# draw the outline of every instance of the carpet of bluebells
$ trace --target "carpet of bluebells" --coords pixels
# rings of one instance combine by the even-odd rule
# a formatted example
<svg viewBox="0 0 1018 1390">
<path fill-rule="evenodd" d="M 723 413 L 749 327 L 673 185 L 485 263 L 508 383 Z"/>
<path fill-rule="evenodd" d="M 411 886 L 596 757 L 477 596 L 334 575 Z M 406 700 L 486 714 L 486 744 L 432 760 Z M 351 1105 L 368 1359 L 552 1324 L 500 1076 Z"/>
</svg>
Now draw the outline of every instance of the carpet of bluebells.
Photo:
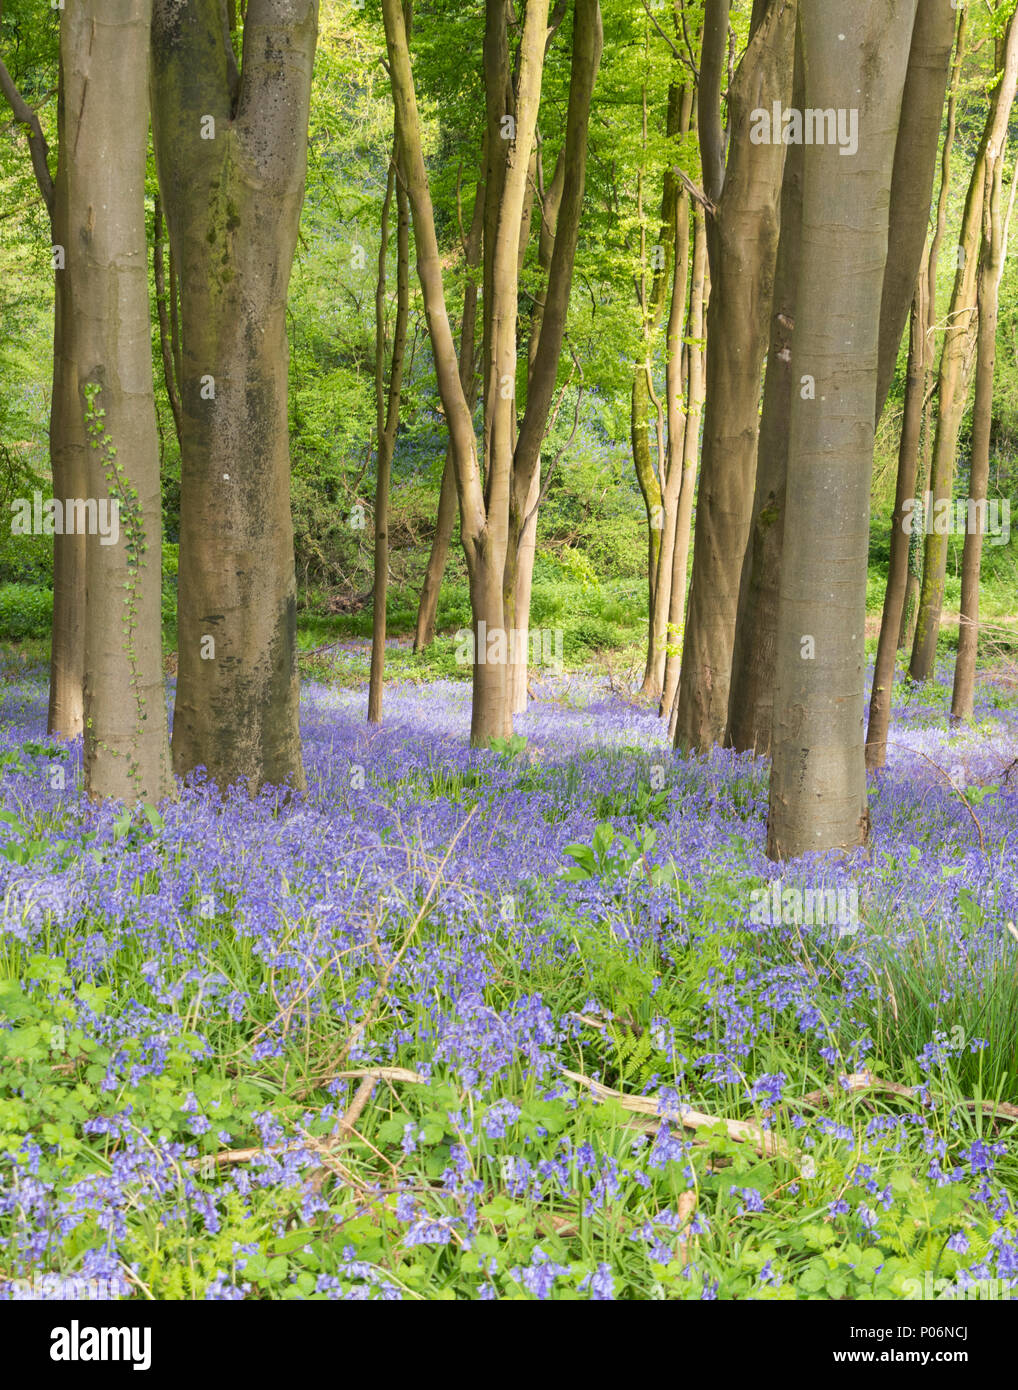
<svg viewBox="0 0 1018 1390">
<path fill-rule="evenodd" d="M 513 738 L 490 752 L 469 750 L 469 685 L 452 681 L 392 686 L 382 727 L 367 726 L 365 689 L 324 682 L 305 686 L 302 713 L 307 795 L 219 796 L 197 777 L 159 808 L 91 807 L 80 794 L 80 747 L 47 740 L 44 676 L 8 658 L 0 683 L 0 1298 L 62 1297 L 83 1286 L 110 1298 L 203 1299 L 864 1299 L 918 1296 L 1009 1297 L 1018 1274 L 1017 1165 L 1011 1145 L 1018 1099 L 1018 748 L 1018 701 L 988 681 L 973 725 L 953 733 L 944 683 L 898 694 L 887 769 L 872 780 L 870 851 L 775 866 L 765 860 L 766 765 L 727 751 L 689 760 L 673 753 L 656 714 L 583 675 L 547 680 Z M 780 875 L 781 887 L 852 889 L 859 909 L 850 927 L 783 912 L 763 923 L 751 904 Z"/>
</svg>

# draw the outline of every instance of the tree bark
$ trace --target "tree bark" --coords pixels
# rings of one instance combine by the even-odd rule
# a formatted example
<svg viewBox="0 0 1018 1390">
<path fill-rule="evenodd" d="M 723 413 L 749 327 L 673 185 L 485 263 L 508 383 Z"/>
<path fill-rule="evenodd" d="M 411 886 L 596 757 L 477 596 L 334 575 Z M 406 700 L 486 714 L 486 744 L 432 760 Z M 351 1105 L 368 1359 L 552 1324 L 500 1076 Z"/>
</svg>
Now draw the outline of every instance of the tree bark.
<svg viewBox="0 0 1018 1390">
<path fill-rule="evenodd" d="M 423 581 L 415 628 L 414 651 L 421 652 L 434 641 L 439 595 L 457 515 L 457 493 L 452 448 L 450 443 L 446 450 L 436 522 L 436 529 Z M 485 198 L 482 166 L 482 175 L 477 184 L 471 225 L 463 245 L 466 272 L 460 337 L 459 374 L 471 416 L 476 405 L 477 379 L 475 368 L 475 344 L 478 290 L 475 273 L 480 263 Z"/>
<path fill-rule="evenodd" d="M 929 215 L 958 8 L 954 0 L 922 0 L 917 9 L 910 46 L 892 178 L 888 255 L 881 302 L 877 403 L 877 417 L 879 421 L 894 374 L 899 348 L 925 246 Z"/>
<path fill-rule="evenodd" d="M 781 221 L 760 428 L 751 533 L 742 568 L 725 743 L 737 750 L 769 756 L 771 748 L 777 629 L 784 528 L 790 418 L 793 392 L 792 347 L 799 284 L 802 223 L 803 145 L 791 145 L 786 156 L 781 203 Z M 793 105 L 798 110 L 804 109 L 801 44 L 797 43 Z"/>
<path fill-rule="evenodd" d="M 79 405 L 89 444 L 86 497 L 119 509 L 116 544 L 94 534 L 85 540 L 84 780 L 90 798 L 156 803 L 174 791 L 169 765 L 166 705 L 161 656 L 161 504 L 152 365 L 144 200 L 147 141 L 147 79 L 152 0 L 78 0 L 61 17 L 61 47 L 65 78 L 67 148 L 74 153 L 67 166 L 68 260 L 74 293 L 73 356 L 78 368 Z"/>
<path fill-rule="evenodd" d="M 689 306 L 683 350 L 686 405 L 681 458 L 682 475 L 675 517 L 675 532 L 668 616 L 668 638 L 659 717 L 669 717 L 668 736 L 674 738 L 677 707 L 681 642 L 685 608 L 690 543 L 705 388 L 705 315 L 709 295 L 705 219 L 702 207 L 694 203 L 692 210 L 692 265 Z"/>
<path fill-rule="evenodd" d="M 66 121 L 62 57 L 58 79 L 58 159 L 56 177 L 50 173 L 50 152 L 36 112 L 24 100 L 4 63 L 0 60 L 0 89 L 11 107 L 15 120 L 26 128 L 33 171 L 50 223 L 52 245 L 55 249 L 53 363 L 49 436 L 49 453 L 54 496 L 59 499 L 85 498 L 87 486 L 86 448 L 71 341 L 74 318 L 71 273 L 65 257 L 68 245 Z M 85 572 L 85 536 L 77 533 L 53 535 L 53 616 L 51 632 L 48 733 L 71 740 L 83 732 Z"/>
<path fill-rule="evenodd" d="M 154 201 L 153 251 L 153 272 L 159 330 L 160 350 L 165 385 L 179 447 L 182 449 L 182 416 L 176 370 L 172 324 L 167 285 L 164 246 L 164 224 L 161 201 L 157 192 Z"/>
<path fill-rule="evenodd" d="M 400 0 L 383 0 L 383 16 L 395 112 L 399 164 L 412 210 L 418 272 L 433 351 L 439 391 L 450 432 L 461 518 L 461 537 L 468 569 L 475 649 L 471 741 L 479 747 L 504 734 L 506 725 L 506 695 L 505 664 L 487 661 L 486 631 L 479 625 L 497 611 L 501 631 L 501 602 L 508 506 L 508 480 L 498 482 L 503 499 L 501 526 L 490 527 L 485 495 L 482 485 L 471 413 L 462 384 L 446 304 L 432 202 L 422 150 L 419 118 L 405 26 Z M 535 103 L 528 114 L 529 136 L 517 126 L 517 143 L 528 150 L 537 116 Z M 537 8 L 527 12 L 530 26 L 528 53 L 532 55 Z M 528 58 L 528 85 L 532 80 L 532 56 Z M 539 26 L 543 45 L 546 13 Z M 514 225 L 519 236 L 519 208 Z"/>
<path fill-rule="evenodd" d="M 869 540 L 869 499 L 876 410 L 880 307 L 888 244 L 889 192 L 908 50 L 917 0 L 812 0 L 800 13 L 807 108 L 859 109 L 859 147 L 855 156 L 842 157 L 836 145 L 812 145 L 805 151 L 800 281 L 793 352 L 793 381 L 815 378 L 815 399 L 801 390 L 793 392 L 785 528 L 799 543 L 784 548 L 781 582 L 767 853 L 773 859 L 865 844 L 869 827 L 862 728 L 865 663 L 865 601 Z"/>
<path fill-rule="evenodd" d="M 919 495 L 924 492 L 930 469 L 932 416 L 932 389 L 936 366 L 937 303 L 937 278 L 940 250 L 946 231 L 959 84 L 965 54 L 968 10 L 961 8 L 959 12 L 954 61 L 941 159 L 941 176 L 935 227 L 927 258 L 925 302 L 926 306 L 926 336 L 924 350 L 920 459 L 917 478 Z M 903 606 L 897 644 L 898 651 L 911 650 L 917 617 L 923 550 L 922 535 L 916 530 L 909 543 Z"/>
<path fill-rule="evenodd" d="M 374 567 L 372 640 L 367 722 L 382 723 L 386 627 L 386 610 L 389 560 L 388 519 L 392 460 L 399 420 L 409 306 L 409 217 L 406 189 L 396 178 L 396 152 L 394 148 L 389 170 L 381 220 L 381 237 L 376 294 L 376 351 L 375 372 L 377 453 L 374 516 Z M 388 403 L 385 398 L 385 350 L 386 272 L 389 214 L 394 187 L 397 201 L 397 305 L 389 370 Z"/>
<path fill-rule="evenodd" d="M 984 193 L 989 149 L 1001 150 L 1018 88 L 1018 10 L 1011 17 L 1004 40 L 1003 69 L 993 99 L 975 161 L 965 205 L 960 243 L 962 264 L 958 267 L 938 377 L 938 415 L 930 479 L 934 521 L 938 504 L 951 506 L 957 446 L 971 371 L 976 313 L 976 274 L 982 226 Z M 910 673 L 915 681 L 927 681 L 933 674 L 943 604 L 949 536 L 930 527 L 925 537 L 923 571 Z"/>
<path fill-rule="evenodd" d="M 179 669 L 172 741 L 174 768 L 182 776 L 203 765 L 221 790 L 239 781 L 252 793 L 265 784 L 303 788 L 296 651 L 296 590 L 289 490 L 287 291 L 304 192 L 310 87 L 317 31 L 317 0 L 248 0 L 244 25 L 242 76 L 238 77 L 219 0 L 155 0 L 153 35 L 153 123 L 157 168 L 181 294 L 182 480 L 178 611 Z"/>
<path fill-rule="evenodd" d="M 1018 177 L 1012 181 L 1007 209 L 1001 210 L 1001 192 L 1005 147 L 990 145 L 987 150 L 983 206 L 983 234 L 977 285 L 978 316 L 977 355 L 973 416 L 969 495 L 972 504 L 985 504 L 988 490 L 999 292 Z M 963 553 L 959 636 L 952 697 L 952 721 L 969 721 L 973 714 L 979 623 L 979 589 L 983 535 L 982 526 L 970 522 L 966 534 Z"/>
<path fill-rule="evenodd" d="M 646 231 L 641 219 L 641 273 L 639 282 L 644 360 L 636 366 L 632 400 L 633 416 L 631 426 L 634 461 L 647 512 L 649 544 L 648 648 L 641 694 L 660 700 L 663 688 L 666 640 L 676 529 L 676 512 L 682 480 L 684 421 L 681 330 L 688 286 L 690 245 L 689 196 L 673 168 L 665 170 L 658 243 L 664 251 L 647 293 L 646 258 Z M 682 138 L 689 132 L 694 106 L 694 87 L 675 82 L 670 85 L 665 135 Z M 667 304 L 665 404 L 663 408 L 653 389 L 653 343 Z M 647 410 L 652 400 L 656 408 L 657 470 L 651 459 Z M 647 134 L 646 91 L 644 87 L 644 148 Z M 642 208 L 642 186 L 638 202 Z"/>
<path fill-rule="evenodd" d="M 683 378 L 682 330 L 690 268 L 690 199 L 684 189 L 677 200 L 674 214 L 676 242 L 666 334 L 665 405 L 665 452 L 661 493 L 662 519 L 661 541 L 653 604 L 651 609 L 648 663 L 644 681 L 644 693 L 660 701 L 663 694 L 669 623 L 672 609 L 672 589 L 675 576 L 675 552 L 680 528 L 678 512 L 684 482 L 688 481 L 685 470 L 685 406 L 686 384 Z M 680 581 L 684 591 L 685 573 L 683 569 Z M 684 531 L 688 549 L 688 522 Z"/>
<path fill-rule="evenodd" d="M 910 535 L 905 526 L 906 511 L 915 501 L 917 471 L 925 404 L 924 389 L 928 375 L 927 357 L 931 344 L 927 332 L 927 266 L 920 267 L 912 309 L 905 397 L 899 447 L 895 504 L 891 524 L 889 567 L 871 694 L 866 744 L 866 764 L 870 771 L 882 767 L 885 761 L 897 651 L 897 642 L 905 607 L 910 541 Z"/>
<path fill-rule="evenodd" d="M 521 559 L 532 568 L 531 540 L 523 537 L 523 523 L 540 499 L 540 453 L 550 414 L 565 333 L 585 186 L 590 112 L 603 44 L 602 20 L 598 0 L 575 0 L 569 90 L 562 164 L 561 191 L 553 191 L 554 218 L 542 219 L 543 252 L 549 263 L 546 286 L 535 326 L 536 344 L 528 353 L 526 404 L 512 456 L 503 598 L 506 627 L 529 631 L 529 615 L 523 616 L 523 601 L 529 609 L 529 577 L 522 592 L 517 588 Z M 523 665 L 507 678 L 508 733 L 513 711 L 525 710 L 527 652 L 518 639 L 512 666 Z M 535 512 L 532 523 L 535 537 L 538 517 Z"/>
<path fill-rule="evenodd" d="M 676 747 L 703 751 L 722 739 L 727 719 L 732 658 L 742 565 L 750 529 L 756 462 L 761 370 L 768 339 L 785 147 L 779 143 L 752 144 L 748 136 L 752 110 L 779 102 L 785 107 L 791 91 L 796 4 L 791 0 L 773 0 L 744 55 L 730 95 L 730 154 L 716 213 L 708 222 L 708 244 L 712 285 L 707 332 L 707 389 L 691 583 L 680 676 Z M 716 124 L 717 112 L 709 110 L 706 84 L 699 102 L 701 140 Z"/>
</svg>

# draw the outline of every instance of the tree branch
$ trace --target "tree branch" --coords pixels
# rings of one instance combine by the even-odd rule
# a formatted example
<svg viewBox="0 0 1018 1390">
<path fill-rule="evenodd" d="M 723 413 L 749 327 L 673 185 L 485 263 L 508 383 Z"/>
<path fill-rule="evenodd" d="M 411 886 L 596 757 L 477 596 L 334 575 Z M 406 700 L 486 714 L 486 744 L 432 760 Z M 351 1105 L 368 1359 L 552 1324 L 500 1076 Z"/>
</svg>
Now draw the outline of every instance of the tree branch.
<svg viewBox="0 0 1018 1390">
<path fill-rule="evenodd" d="M 0 59 L 0 87 L 12 110 L 16 121 L 27 128 L 31 159 L 37 184 L 51 220 L 54 212 L 54 181 L 48 163 L 49 149 L 36 112 L 26 103 L 17 88 L 5 64 Z"/>
</svg>

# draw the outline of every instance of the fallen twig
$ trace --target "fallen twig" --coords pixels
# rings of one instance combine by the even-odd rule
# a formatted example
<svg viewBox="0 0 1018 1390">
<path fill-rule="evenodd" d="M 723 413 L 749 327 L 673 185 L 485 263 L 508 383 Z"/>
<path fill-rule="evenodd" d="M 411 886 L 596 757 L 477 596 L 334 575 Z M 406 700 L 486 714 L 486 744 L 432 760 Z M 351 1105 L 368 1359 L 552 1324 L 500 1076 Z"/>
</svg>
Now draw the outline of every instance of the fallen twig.
<svg viewBox="0 0 1018 1390">
<path fill-rule="evenodd" d="M 856 1093 L 869 1090 L 890 1092 L 908 1099 L 917 1099 L 924 1088 L 911 1087 L 879 1078 L 867 1071 L 847 1075 L 842 1078 L 841 1090 L 847 1093 Z M 980 1101 L 964 1098 L 955 1103 L 969 1110 L 992 1109 L 991 1119 L 999 1114 L 1018 1121 L 1018 1107 L 1000 1101 Z M 836 1092 L 825 1088 L 807 1094 L 787 1104 L 807 1104 L 816 1105 L 833 1098 Z M 944 1096 L 930 1092 L 931 1099 L 948 1100 Z"/>
<path fill-rule="evenodd" d="M 800 1159 L 779 1136 L 751 1122 L 709 1116 L 682 1106 L 675 1118 L 686 1128 L 698 1129 L 724 1125 L 729 1137 L 736 1142 L 752 1144 L 762 1156 L 780 1156 L 793 1163 L 799 1164 Z M 659 1101 L 646 1097 L 631 1096 L 603 1085 L 581 1074 L 562 1069 L 562 1075 L 589 1089 L 594 1098 L 615 1100 L 627 1111 L 654 1117 L 660 1122 L 666 1122 L 671 1117 L 661 1112 Z"/>
</svg>

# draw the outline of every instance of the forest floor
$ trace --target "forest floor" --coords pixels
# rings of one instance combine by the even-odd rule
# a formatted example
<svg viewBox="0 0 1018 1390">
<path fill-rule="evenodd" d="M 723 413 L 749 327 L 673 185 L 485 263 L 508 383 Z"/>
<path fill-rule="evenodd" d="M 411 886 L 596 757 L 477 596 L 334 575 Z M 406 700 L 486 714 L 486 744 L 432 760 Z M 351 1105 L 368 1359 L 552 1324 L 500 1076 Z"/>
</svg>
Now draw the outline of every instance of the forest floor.
<svg viewBox="0 0 1018 1390">
<path fill-rule="evenodd" d="M 302 702 L 307 796 L 220 799 L 196 779 L 174 804 L 132 814 L 86 804 L 80 794 L 80 751 L 47 740 L 44 672 L 10 657 L 0 672 L 0 1297 L 59 1297 L 81 1279 L 112 1295 L 142 1298 L 807 1298 L 1008 1297 L 1018 1270 L 1018 1153 L 1007 1148 L 1018 1121 L 1018 704 L 1007 683 L 984 682 L 975 724 L 959 733 L 947 727 L 948 683 L 898 696 L 888 767 L 873 780 L 871 851 L 774 867 L 764 856 L 767 785 L 764 764 L 720 750 L 707 759 L 675 757 L 653 712 L 610 692 L 593 672 L 543 681 L 514 739 L 489 753 L 468 750 L 469 683 L 401 683 L 387 690 L 385 724 L 369 728 L 360 681 L 306 683 Z"/>
</svg>

